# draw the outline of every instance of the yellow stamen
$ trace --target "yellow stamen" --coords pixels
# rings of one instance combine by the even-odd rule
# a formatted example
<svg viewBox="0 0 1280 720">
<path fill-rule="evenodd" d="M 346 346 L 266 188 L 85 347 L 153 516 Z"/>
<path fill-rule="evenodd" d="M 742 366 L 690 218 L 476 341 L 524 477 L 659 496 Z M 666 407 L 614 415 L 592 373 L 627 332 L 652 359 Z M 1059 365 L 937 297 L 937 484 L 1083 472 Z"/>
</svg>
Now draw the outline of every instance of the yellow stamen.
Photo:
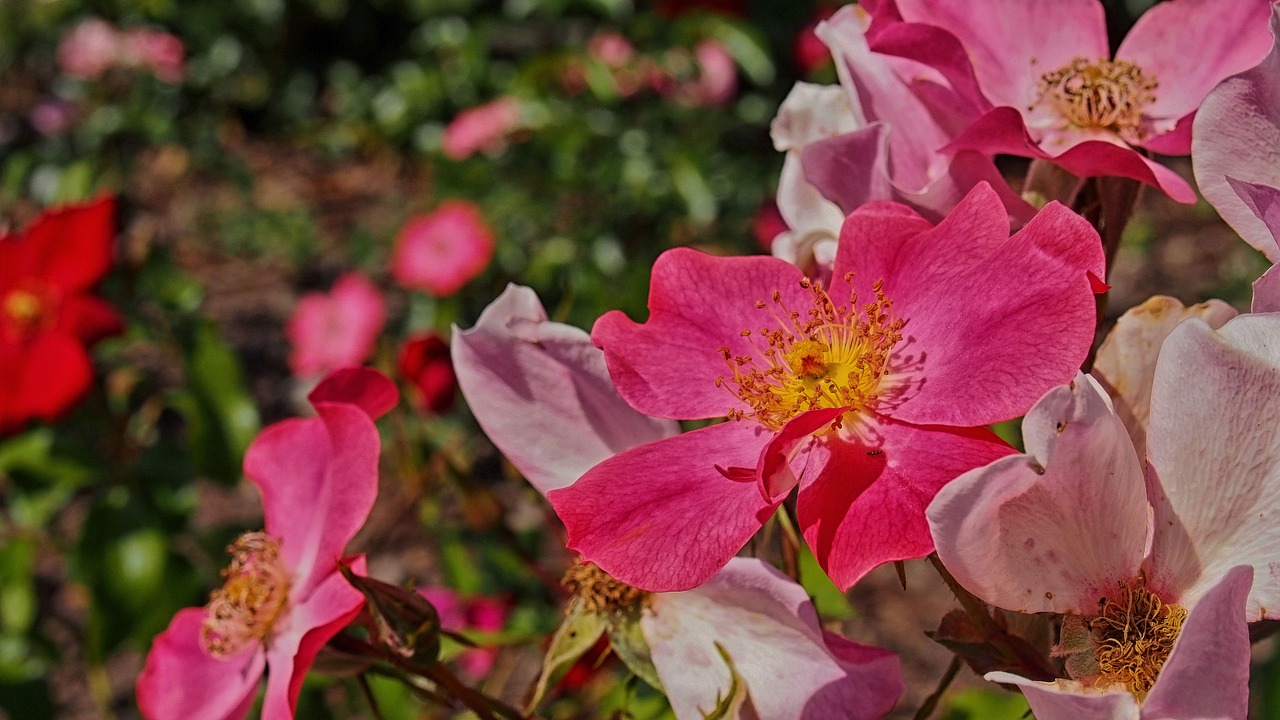
<svg viewBox="0 0 1280 720">
<path fill-rule="evenodd" d="M 1103 685 L 1123 684 L 1139 699 L 1143 700 L 1154 684 L 1173 647 L 1187 614 L 1183 606 L 1165 603 L 1157 596 L 1145 588 L 1142 580 L 1132 585 L 1122 582 L 1114 596 L 1100 600 L 1100 613 L 1090 621 L 1094 642 L 1094 656 L 1100 671 L 1099 683 Z"/>
<path fill-rule="evenodd" d="M 286 606 L 289 585 L 288 574 L 279 555 L 279 541 L 263 532 L 250 532 L 241 536 L 227 549 L 232 558 L 229 566 L 222 573 L 226 583 L 211 594 L 206 617 L 201 629 L 201 642 L 206 651 L 217 658 L 225 658 L 237 653 L 255 641 L 266 642 L 270 637 L 274 623 Z"/>
<path fill-rule="evenodd" d="M 648 602 L 650 593 L 627 585 L 615 579 L 592 563 L 584 563 L 571 566 L 562 580 L 562 585 L 581 600 L 584 609 L 590 612 L 616 612 L 630 609 Z"/>
<path fill-rule="evenodd" d="M 1090 61 L 1079 56 L 1064 66 L 1040 77 L 1037 103 L 1048 102 L 1060 112 L 1070 125 L 1081 128 L 1110 129 L 1128 140 L 1141 140 L 1143 133 L 1142 122 L 1143 110 L 1156 99 L 1157 81 L 1132 62 L 1117 60 L 1104 60 Z"/>
<path fill-rule="evenodd" d="M 43 309 L 43 304 L 37 294 L 23 290 L 13 290 L 5 297 L 3 307 L 5 312 L 18 326 L 27 327 L 35 324 L 40 319 Z"/>
</svg>

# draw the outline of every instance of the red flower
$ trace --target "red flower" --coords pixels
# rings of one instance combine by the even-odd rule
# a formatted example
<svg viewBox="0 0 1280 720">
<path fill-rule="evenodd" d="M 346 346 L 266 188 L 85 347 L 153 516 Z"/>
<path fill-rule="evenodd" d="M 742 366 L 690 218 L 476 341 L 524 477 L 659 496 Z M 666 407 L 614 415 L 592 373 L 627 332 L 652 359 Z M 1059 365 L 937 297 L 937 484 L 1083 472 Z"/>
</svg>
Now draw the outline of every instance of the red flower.
<svg viewBox="0 0 1280 720">
<path fill-rule="evenodd" d="M 86 347 L 122 329 L 122 321 L 111 306 L 88 292 L 110 268 L 114 231 L 114 199 L 104 197 L 90 203 L 69 206 L 42 214 L 31 226 L 18 233 L 0 232 L 0 435 L 16 432 L 32 419 L 54 420 L 73 406 L 89 388 L 94 373 Z"/>
<path fill-rule="evenodd" d="M 416 405 L 424 412 L 441 413 L 450 409 L 454 402 L 457 389 L 457 381 L 450 356 L 450 349 L 443 339 L 434 333 L 426 332 L 409 338 L 401 350 L 398 361 L 399 371 L 402 377 L 416 388 L 414 395 Z"/>
</svg>

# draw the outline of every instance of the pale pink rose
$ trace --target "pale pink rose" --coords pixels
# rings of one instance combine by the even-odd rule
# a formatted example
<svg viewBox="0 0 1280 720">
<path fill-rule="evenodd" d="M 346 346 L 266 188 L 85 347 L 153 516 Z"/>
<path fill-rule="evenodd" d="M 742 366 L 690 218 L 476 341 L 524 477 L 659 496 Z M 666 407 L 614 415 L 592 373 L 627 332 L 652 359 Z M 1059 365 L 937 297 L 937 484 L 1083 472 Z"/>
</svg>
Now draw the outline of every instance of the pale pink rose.
<svg viewBox="0 0 1280 720">
<path fill-rule="evenodd" d="M 391 273 L 398 283 L 409 289 L 420 290 L 437 297 L 447 297 L 456 293 L 471 280 L 485 270 L 492 258 L 495 245 L 494 235 L 478 206 L 465 200 L 451 199 L 443 202 L 432 212 L 411 218 L 400 230 L 391 262 Z"/>
<path fill-rule="evenodd" d="M 172 34 L 156 30 L 143 28 L 134 28 L 125 31 L 122 37 L 122 51 L 125 62 L 130 65 L 148 68 L 158 80 L 172 84 L 181 82 L 185 74 L 184 56 L 185 52 L 182 41 Z"/>
<path fill-rule="evenodd" d="M 462 160 L 480 151 L 493 152 L 501 149 L 508 134 L 521 125 L 522 112 L 519 101 L 511 97 L 503 97 L 485 104 L 461 111 L 445 129 L 442 138 L 442 150 L 447 157 L 456 160 Z"/>
<path fill-rule="evenodd" d="M 96 80 L 120 61 L 122 38 L 113 24 L 99 18 L 90 18 L 80 22 L 63 35 L 58 46 L 58 61 L 62 70 L 70 76 L 85 80 Z"/>
<path fill-rule="evenodd" d="M 781 720 L 823 720 L 834 717 L 868 720 L 885 716 L 903 690 L 898 660 L 886 650 L 861 645 L 823 630 L 805 590 L 759 559 L 734 558 L 700 587 L 684 592 L 653 594 L 642 611 L 639 629 L 678 720 L 696 720 L 728 693 L 732 678 L 716 647 L 724 648 L 747 687 L 751 709 L 760 717 Z M 477 419 L 492 440 L 540 492 L 568 486 L 587 469 L 617 453 L 680 433 L 678 423 L 646 416 L 631 408 L 616 391 L 605 368 L 605 356 L 579 328 L 549 321 L 533 290 L 512 285 L 483 312 L 474 329 L 455 332 L 452 347 L 460 385 Z"/>
<path fill-rule="evenodd" d="M 370 281 L 358 273 L 348 273 L 337 280 L 329 293 L 312 292 L 305 295 L 299 302 L 286 327 L 286 334 L 291 344 L 290 367 L 295 375 L 301 377 L 318 375 L 335 369 L 361 364 L 372 355 L 375 343 L 385 324 L 386 310 L 382 295 Z"/>
<path fill-rule="evenodd" d="M 876 17 L 869 31 L 874 48 L 920 62 L 945 75 L 983 113 L 951 140 L 946 152 L 971 150 L 986 154 L 1003 153 L 1048 160 L 1080 177 L 1113 176 L 1129 178 L 1157 187 L 1178 202 L 1193 203 L 1197 197 L 1190 185 L 1173 171 L 1147 157 L 1152 153 L 1184 155 L 1191 151 L 1191 121 L 1207 93 L 1224 78 L 1258 64 L 1272 44 L 1266 28 L 1270 0 L 1173 0 L 1156 4 L 1139 18 L 1112 57 L 1102 3 L 1097 0 L 871 0 L 862 4 Z"/>
<path fill-rule="evenodd" d="M 1065 614 L 1058 653 L 1066 658 L 1070 680 L 1038 684 L 1000 672 L 989 679 L 1020 684 L 1039 718 L 1246 718 L 1249 653 L 1247 622 L 1276 617 L 1280 604 L 1280 527 L 1273 519 L 1280 507 L 1280 353 L 1280 314 L 1238 316 L 1215 330 L 1196 316 L 1183 321 L 1163 340 L 1152 381 L 1145 471 L 1123 423 L 1100 386 L 1087 375 L 1047 393 L 1022 421 L 1027 454 L 1007 457 L 963 475 L 941 491 L 927 511 L 940 559 L 963 586 L 992 605 L 1019 612 Z M 1132 640 L 1107 642 L 1106 624 L 1125 631 Z"/>
<path fill-rule="evenodd" d="M 340 562 L 363 575 L 364 556 L 342 559 L 345 547 L 362 526 L 377 496 L 380 439 L 373 421 L 397 404 L 397 392 L 392 382 L 371 369 L 357 368 L 340 371 L 323 380 L 309 396 L 318 416 L 285 420 L 263 430 L 248 448 L 243 468 L 262 496 L 265 530 L 242 535 L 231 547 L 233 561 L 224 574 L 227 585 L 213 593 L 207 607 L 182 609 L 154 642 L 137 683 L 137 699 L 142 715 L 149 720 L 237 720 L 246 716 L 255 702 L 264 671 L 267 678 L 261 716 L 273 720 L 293 719 L 303 679 L 321 648 L 360 613 L 365 597 L 340 575 Z"/>
<path fill-rule="evenodd" d="M 698 79 L 689 89 L 690 102 L 697 105 L 722 106 L 730 102 L 736 94 L 738 87 L 738 76 L 736 63 L 726 47 L 718 41 L 707 39 L 699 42 L 694 49 L 694 57 L 698 72 Z"/>
<path fill-rule="evenodd" d="M 610 31 L 598 33 L 588 42 L 587 51 L 591 57 L 612 68 L 619 68 L 624 66 L 630 61 L 634 54 L 634 46 L 620 33 Z"/>
</svg>

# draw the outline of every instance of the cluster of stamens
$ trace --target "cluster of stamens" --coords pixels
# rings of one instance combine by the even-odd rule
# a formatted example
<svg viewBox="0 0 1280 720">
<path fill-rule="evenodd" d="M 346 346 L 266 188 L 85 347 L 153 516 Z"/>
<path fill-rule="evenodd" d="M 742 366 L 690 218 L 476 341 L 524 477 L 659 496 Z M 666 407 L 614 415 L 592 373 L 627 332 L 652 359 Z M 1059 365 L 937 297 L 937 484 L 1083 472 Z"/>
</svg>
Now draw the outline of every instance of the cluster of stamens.
<svg viewBox="0 0 1280 720">
<path fill-rule="evenodd" d="M 284 609 L 287 601 L 289 584 L 287 571 L 279 555 L 279 541 L 263 532 L 250 532 L 241 536 L 227 549 L 232 561 L 222 573 L 226 583 L 211 594 L 204 623 L 201 628 L 201 642 L 206 651 L 215 657 L 224 658 L 235 654 L 255 641 L 265 641 L 270 637 L 274 623 Z"/>
<path fill-rule="evenodd" d="M 596 613 L 605 612 L 613 613 L 630 609 L 639 606 L 648 601 L 650 593 L 630 586 L 615 579 L 591 562 L 572 565 L 562 580 L 562 585 L 580 600 L 585 610 Z"/>
<path fill-rule="evenodd" d="M 742 331 L 741 335 L 753 346 L 754 354 L 736 355 L 727 347 L 719 348 L 732 375 L 718 377 L 716 383 L 748 405 L 749 410 L 730 410 L 730 420 L 752 419 L 775 431 L 797 414 L 818 408 L 864 408 L 875 400 L 893 348 L 901 339 L 905 320 L 891 317 L 891 301 L 884 295 L 882 279 L 874 283 L 875 300 L 859 307 L 857 293 L 852 291 L 847 305 L 837 305 L 819 282 L 805 279 L 799 284 L 810 293 L 814 305 L 803 313 L 788 308 L 776 290 L 770 303 L 757 301 L 756 308 L 767 311 L 776 326 Z M 852 285 L 852 273 L 845 278 Z"/>
<path fill-rule="evenodd" d="M 1147 589 L 1140 580 L 1132 585 L 1121 581 L 1117 593 L 1100 601 L 1100 612 L 1089 624 L 1094 639 L 1094 656 L 1100 673 L 1099 682 L 1105 685 L 1122 684 L 1140 700 L 1144 699 L 1154 684 L 1175 643 L 1187 614 L 1184 606 L 1166 603 Z"/>
<path fill-rule="evenodd" d="M 1153 102 L 1158 83 L 1133 62 L 1119 60 L 1102 60 L 1090 61 L 1079 56 L 1066 65 L 1042 76 L 1039 81 L 1037 103 L 1046 101 L 1056 108 L 1071 125 L 1082 128 L 1110 129 L 1128 140 L 1141 140 L 1143 135 L 1142 118 L 1145 107 Z"/>
</svg>

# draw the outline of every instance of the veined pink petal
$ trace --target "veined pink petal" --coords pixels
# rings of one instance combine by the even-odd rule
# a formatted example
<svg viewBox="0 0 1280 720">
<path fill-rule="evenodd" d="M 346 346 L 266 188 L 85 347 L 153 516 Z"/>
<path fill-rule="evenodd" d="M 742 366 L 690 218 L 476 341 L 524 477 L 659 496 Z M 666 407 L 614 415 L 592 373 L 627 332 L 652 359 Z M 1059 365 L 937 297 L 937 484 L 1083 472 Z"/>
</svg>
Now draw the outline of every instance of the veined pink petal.
<svg viewBox="0 0 1280 720">
<path fill-rule="evenodd" d="M 888 230 L 879 208 L 855 211 L 845 222 L 834 273 L 837 279 L 852 271 L 859 298 L 874 297 L 871 284 L 884 278 L 884 294 L 893 302 L 893 316 L 906 320 L 902 339 L 889 363 L 888 398 L 877 405 L 877 412 L 912 423 L 975 426 L 1001 421 L 1022 414 L 1050 387 L 1070 380 L 1088 352 L 1094 333 L 1095 304 L 1088 273 L 1104 277 L 1102 249 L 1096 233 L 1080 216 L 1053 202 L 1010 238 L 1008 217 L 994 190 L 980 184 L 937 227 L 911 235 L 912 222 L 903 218 Z"/>
<path fill-rule="evenodd" d="M 1197 183 L 1206 199 L 1244 240 L 1262 252 L 1273 262 L 1280 261 L 1280 248 L 1274 235 L 1262 218 L 1228 181 L 1228 176 L 1257 185 L 1280 187 L 1280 165 L 1273 160 L 1280 144 L 1280 50 L 1273 49 L 1258 66 L 1226 80 L 1210 92 L 1201 105 L 1194 124 L 1192 155 Z M 1271 20 L 1271 31 L 1280 35 L 1280 9 L 1276 9 Z"/>
<path fill-rule="evenodd" d="M 1006 672 L 990 672 L 983 676 L 989 681 L 1018 687 L 1023 693 L 1037 720 L 1139 720 L 1141 716 L 1137 702 L 1132 694 L 1122 688 L 1106 692 L 1090 691 L 1083 688 L 1080 683 L 1069 680 L 1059 680 L 1052 682 L 1038 682 Z M 1200 720 L 1217 720 L 1210 718 L 1201 718 Z"/>
<path fill-rule="evenodd" d="M 245 474 L 258 488 L 262 496 L 266 532 L 281 541 L 281 556 L 293 575 L 294 591 L 305 596 L 332 571 L 347 544 L 365 522 L 377 494 L 380 439 L 370 416 L 360 406 L 346 403 L 324 402 L 317 404 L 318 418 L 284 420 L 265 429 L 252 443 L 245 455 Z"/>
<path fill-rule="evenodd" d="M 317 406 L 321 403 L 344 403 L 356 405 L 366 412 L 372 419 L 377 419 L 396 406 L 399 399 L 399 393 L 394 383 L 384 375 L 372 368 L 342 368 L 329 374 L 308 394 L 308 401 Z"/>
<path fill-rule="evenodd" d="M 593 342 L 604 350 L 609 372 L 620 394 L 636 410 L 657 417 L 684 419 L 724 417 L 730 409 L 746 407 L 728 389 L 717 385 L 717 378 L 733 376 L 719 348 L 727 347 L 734 356 L 757 354 L 750 340 L 741 336 L 744 330 L 758 331 L 762 324 L 776 326 L 769 309 L 758 309 L 754 303 L 764 301 L 771 309 L 770 296 L 775 290 L 790 308 L 812 308 L 812 295 L 800 285 L 802 271 L 790 264 L 772 257 L 714 257 L 685 247 L 664 252 L 653 265 L 649 298 L 649 320 L 639 325 L 618 311 L 609 312 L 596 321 L 591 334 Z"/>
<path fill-rule="evenodd" d="M 206 613 L 205 608 L 186 608 L 176 614 L 165 631 L 156 637 L 136 686 L 138 705 L 142 715 L 149 720 L 239 720 L 246 717 L 255 699 L 267 657 L 259 645 L 251 645 L 235 656 L 222 660 L 209 655 L 200 644 L 200 632 Z"/>
<path fill-rule="evenodd" d="M 460 386 L 473 413 L 484 431 L 540 493 L 567 486 L 594 465 L 628 448 L 678 434 L 678 423 L 647 417 L 629 407 L 614 387 L 605 366 L 604 354 L 592 344 L 586 331 L 549 320 L 532 289 L 511 284 L 484 312 L 470 331 L 454 329 L 452 355 Z"/>
<path fill-rule="evenodd" d="M 620 581 L 649 591 L 664 592 L 694 588 L 719 571 L 772 515 L 777 506 L 763 499 L 754 473 L 762 446 L 773 436 L 753 421 L 726 422 L 634 448 L 598 464 L 571 486 L 549 492 L 548 498 L 568 531 L 568 546 Z"/>
<path fill-rule="evenodd" d="M 1244 565 L 1231 569 L 1209 589 L 1190 611 L 1174 647 L 1142 708 L 1141 717 L 1145 720 L 1198 720 L 1209 718 L 1244 720 L 1248 714 L 1248 687 L 1250 656 L 1250 638 L 1245 616 L 1245 608 L 1254 574 L 1254 568 Z"/>
<path fill-rule="evenodd" d="M 1012 449 L 987 430 L 911 426 L 883 418 L 863 418 L 856 434 L 849 427 L 839 435 L 828 435 L 810 451 L 809 465 L 801 481 L 797 507 L 798 523 L 817 560 L 838 587 L 846 590 L 876 566 L 890 561 L 923 557 L 934 549 L 924 512 L 941 487 L 963 473 L 1011 453 Z"/>
<path fill-rule="evenodd" d="M 998 0 L 976 3 L 965 0 L 896 0 L 903 20 L 937 26 L 955 35 L 968 51 L 976 78 L 991 104 L 1024 108 L 1035 102 L 1038 79 L 1077 58 L 1104 59 L 1110 56 L 1102 4 L 1096 0 Z"/>
<path fill-rule="evenodd" d="M 718 643 L 729 655 L 747 687 L 754 708 L 762 718 L 782 720 L 821 720 L 837 717 L 855 720 L 881 718 L 892 708 L 903 688 L 898 659 L 884 649 L 864 647 L 835 635 L 829 636 L 838 651 L 832 652 L 805 590 L 765 563 L 753 558 L 732 558 L 726 567 L 700 587 L 684 592 L 659 594 L 641 620 L 642 631 L 650 646 L 657 671 L 678 718 L 699 718 L 714 707 L 718 692 L 722 697 L 730 686 L 730 670 L 715 648 Z"/>
<path fill-rule="evenodd" d="M 1147 575 L 1152 586 L 1191 605 L 1235 565 L 1250 564 L 1257 570 L 1246 613 L 1249 621 L 1280 616 L 1280 573 L 1275 572 L 1280 535 L 1280 436 L 1280 346 L 1280 314 L 1238 316 L 1216 332 L 1196 317 L 1183 322 L 1165 340 L 1155 372 L 1148 439 L 1151 495 L 1155 511 L 1155 536 Z"/>
<path fill-rule="evenodd" d="M 1142 304 L 1127 311 L 1119 320 L 1099 348 L 1093 367 L 1093 373 L 1112 398 L 1116 413 L 1124 423 L 1132 439 L 1138 458 L 1145 461 L 1147 429 L 1150 409 L 1151 387 L 1160 348 L 1170 331 L 1188 317 L 1199 317 L 1216 329 L 1238 314 L 1231 306 L 1220 300 L 1212 300 L 1185 308 L 1180 301 L 1168 296 L 1154 296 Z"/>
<path fill-rule="evenodd" d="M 1253 283 L 1253 296 L 1251 312 L 1256 313 L 1269 313 L 1280 312 L 1280 271 L 1276 271 L 1278 266 L 1274 265 Z"/>
<path fill-rule="evenodd" d="M 850 408 L 823 408 L 804 412 L 791 419 L 765 446 L 761 454 L 757 474 L 764 497 L 771 502 L 780 502 L 797 485 L 798 480 L 791 468 L 792 461 L 802 443 L 807 442 L 813 434 L 821 431 L 843 415 Z"/>
<path fill-rule="evenodd" d="M 305 597 L 291 595 L 286 623 L 272 639 L 267 649 L 268 681 L 262 709 L 262 720 L 294 720 L 298 695 L 306 675 L 320 649 L 358 615 L 365 601 L 362 593 L 351 586 L 337 570 L 335 562 L 327 576 Z M 363 576 L 366 571 L 364 555 L 350 560 L 351 571 Z"/>
<path fill-rule="evenodd" d="M 1116 588 L 1116 582 L 1135 578 L 1148 548 L 1149 514 L 1141 466 L 1122 424 L 1100 387 L 1090 377 L 1079 374 L 1071 384 L 1054 388 L 1029 411 L 1022 426 L 1028 454 L 1007 457 L 967 473 L 943 488 L 928 509 L 929 524 L 940 558 L 961 585 L 989 603 L 1020 613 L 1050 612 L 1088 615 L 1097 612 L 1097 599 Z"/>
<path fill-rule="evenodd" d="M 1176 120 L 1195 112 L 1211 89 L 1225 78 L 1257 65 L 1270 50 L 1272 41 L 1267 25 L 1271 4 L 1270 0 L 1236 0 L 1226 3 L 1209 0 L 1171 0 L 1154 5 L 1140 16 L 1117 50 L 1115 59 L 1133 62 L 1158 82 L 1154 101 L 1144 109 L 1144 115 L 1154 119 Z M 1189 145 L 1176 154 L 1190 153 Z"/>
</svg>

